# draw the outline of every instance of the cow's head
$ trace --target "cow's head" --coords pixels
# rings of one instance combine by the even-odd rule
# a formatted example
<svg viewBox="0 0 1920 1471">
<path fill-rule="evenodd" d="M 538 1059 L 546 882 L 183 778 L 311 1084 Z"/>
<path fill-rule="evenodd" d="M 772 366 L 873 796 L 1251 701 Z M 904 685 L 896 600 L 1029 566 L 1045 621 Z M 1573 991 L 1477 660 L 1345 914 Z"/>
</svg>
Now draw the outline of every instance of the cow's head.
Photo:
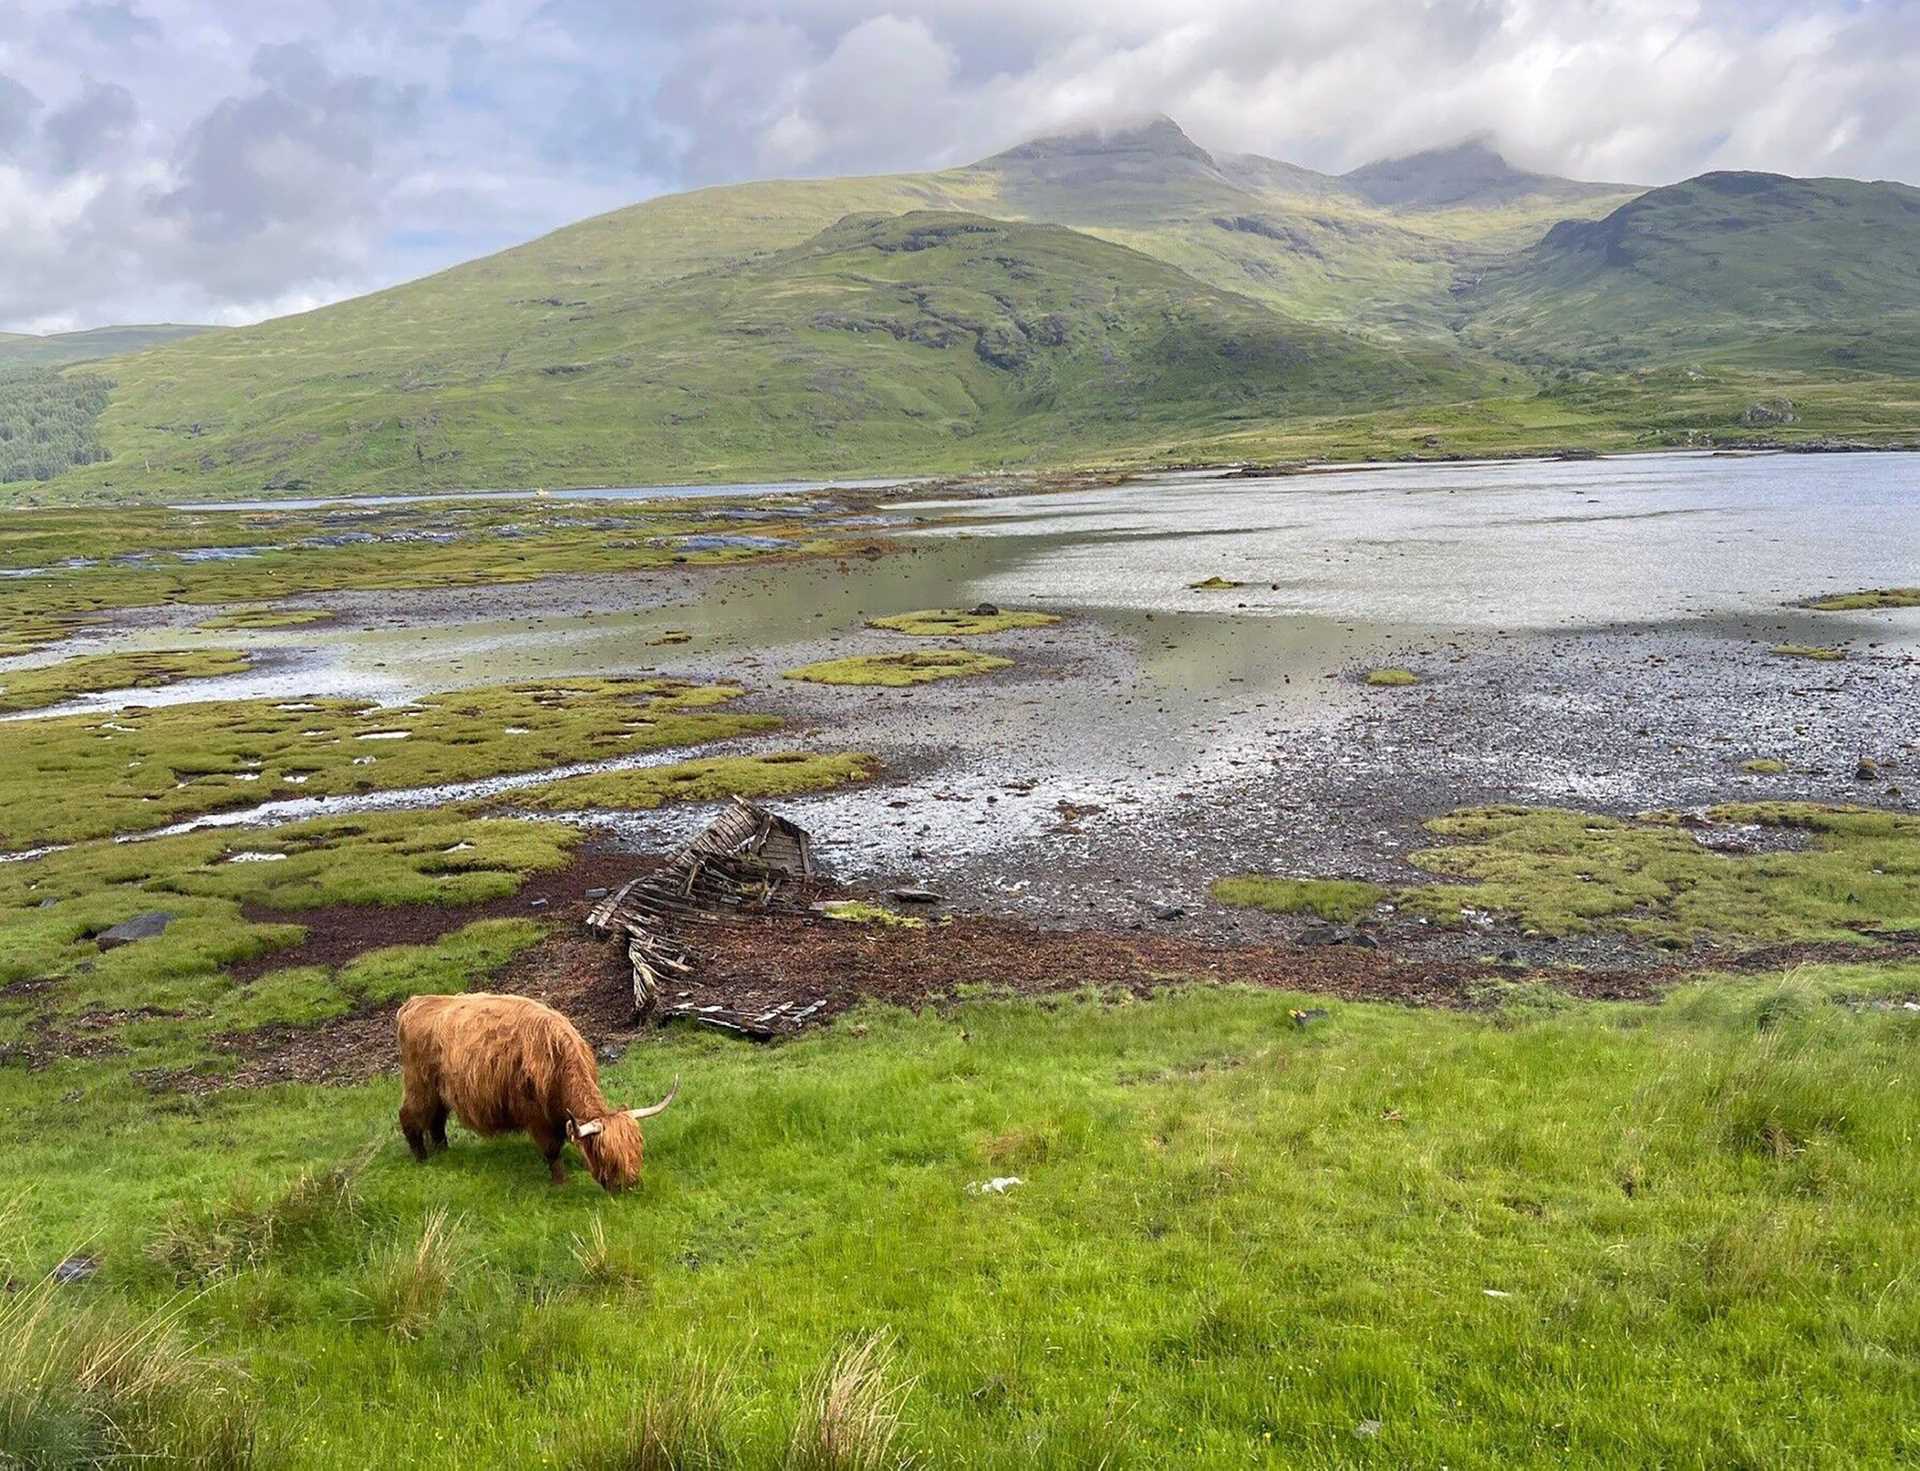
<svg viewBox="0 0 1920 1471">
<path fill-rule="evenodd" d="M 646 1108 L 616 1111 L 584 1122 L 568 1119 L 568 1135 L 578 1146 L 589 1171 L 597 1182 L 610 1193 L 617 1193 L 635 1184 L 641 1172 L 643 1140 L 638 1121 L 663 1113 L 677 1095 L 678 1078 L 668 1093 L 659 1103 Z"/>
</svg>

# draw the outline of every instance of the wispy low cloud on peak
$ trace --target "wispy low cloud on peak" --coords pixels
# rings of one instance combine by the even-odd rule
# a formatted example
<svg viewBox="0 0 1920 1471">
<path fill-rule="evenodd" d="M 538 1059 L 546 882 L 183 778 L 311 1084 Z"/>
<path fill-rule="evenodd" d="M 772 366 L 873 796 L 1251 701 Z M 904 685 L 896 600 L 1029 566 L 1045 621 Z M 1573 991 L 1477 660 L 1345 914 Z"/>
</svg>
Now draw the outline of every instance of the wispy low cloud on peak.
<svg viewBox="0 0 1920 1471">
<path fill-rule="evenodd" d="M 1264 0 L 908 0 L 868 7 L 857 0 L 418 0 L 401 6 L 375 0 L 13 0 L 0 53 L 0 327 L 18 329 L 158 318 L 226 320 L 309 305 L 407 278 L 667 189 L 756 177 L 933 168 L 969 161 L 1036 135 L 1166 113 L 1207 148 L 1271 155 L 1330 171 L 1481 133 L 1527 168 L 1652 184 L 1723 166 L 1920 180 L 1920 5 L 1883 0 L 1309 0 L 1279 8 Z"/>
</svg>

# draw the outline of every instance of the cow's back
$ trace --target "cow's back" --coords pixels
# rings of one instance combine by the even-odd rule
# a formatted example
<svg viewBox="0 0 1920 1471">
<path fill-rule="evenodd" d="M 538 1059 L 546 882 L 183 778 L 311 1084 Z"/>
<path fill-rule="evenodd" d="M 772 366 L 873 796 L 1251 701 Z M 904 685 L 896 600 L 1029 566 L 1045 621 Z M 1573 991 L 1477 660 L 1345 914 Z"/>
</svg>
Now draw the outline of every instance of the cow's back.
<svg viewBox="0 0 1920 1471">
<path fill-rule="evenodd" d="M 485 1134 L 524 1128 L 532 1120 L 553 1115 L 560 1073 L 569 1064 L 585 1060 L 591 1067 L 591 1053 L 562 1014 L 530 998 L 482 993 L 416 996 L 401 1006 L 396 1022 L 402 1065 L 409 1076 L 432 1091 L 473 1131 Z"/>
</svg>

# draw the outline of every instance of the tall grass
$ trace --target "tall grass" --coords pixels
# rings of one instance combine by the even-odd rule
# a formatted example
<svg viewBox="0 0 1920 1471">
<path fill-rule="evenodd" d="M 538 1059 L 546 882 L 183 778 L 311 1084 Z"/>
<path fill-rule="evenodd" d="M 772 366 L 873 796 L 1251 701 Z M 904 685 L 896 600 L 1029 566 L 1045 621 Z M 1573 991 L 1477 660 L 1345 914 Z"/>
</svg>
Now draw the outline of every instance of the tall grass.
<svg viewBox="0 0 1920 1471">
<path fill-rule="evenodd" d="M 566 1438 L 563 1462 L 577 1471 L 716 1471 L 737 1461 L 732 1438 L 741 1409 L 735 1365 L 696 1350 L 645 1383 L 630 1400 L 611 1404 L 611 1424 L 593 1416 L 585 1419 Z"/>
<path fill-rule="evenodd" d="M 177 1328 L 184 1302 L 142 1316 L 106 1306 L 73 1307 L 67 1300 L 75 1290 L 48 1279 L 0 1298 L 0 1466 L 62 1471 L 68 1468 L 128 1465 L 204 1468 L 208 1471 L 250 1467 L 256 1458 L 255 1409 L 230 1372 L 204 1356 Z"/>
<path fill-rule="evenodd" d="M 262 1200 L 248 1183 L 221 1200 L 188 1207 L 165 1221 L 146 1246 L 149 1260 L 170 1270 L 181 1285 L 209 1282 L 264 1265 L 276 1252 L 295 1249 L 357 1230 L 365 1222 L 357 1182 L 369 1156 L 362 1157 L 331 1169 L 301 1172 L 281 1193 Z"/>
<path fill-rule="evenodd" d="M 388 1247 L 374 1256 L 366 1271 L 360 1293 L 368 1305 L 367 1318 L 395 1338 L 405 1340 L 419 1339 L 437 1318 L 453 1286 L 461 1262 L 456 1242 L 457 1223 L 451 1221 L 445 1206 L 429 1212 L 414 1243 Z"/>
<path fill-rule="evenodd" d="M 895 1447 L 902 1428 L 901 1411 L 913 1382 L 897 1379 L 892 1335 L 882 1330 L 852 1344 L 830 1360 L 811 1385 L 791 1431 L 783 1464 L 785 1471 L 882 1471 L 901 1462 Z"/>
</svg>

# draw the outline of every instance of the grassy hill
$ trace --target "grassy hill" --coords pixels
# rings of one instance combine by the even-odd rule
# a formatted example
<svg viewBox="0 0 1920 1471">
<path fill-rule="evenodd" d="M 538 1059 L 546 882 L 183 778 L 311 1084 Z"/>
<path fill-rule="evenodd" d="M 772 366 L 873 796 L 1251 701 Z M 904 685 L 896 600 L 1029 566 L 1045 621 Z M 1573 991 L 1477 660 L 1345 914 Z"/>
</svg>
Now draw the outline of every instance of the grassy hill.
<svg viewBox="0 0 1920 1471">
<path fill-rule="evenodd" d="M 1718 174 L 1648 193 L 1527 173 L 1476 140 L 1331 176 L 1257 155 L 1211 155 L 1163 117 L 1131 128 L 1034 140 L 970 166 L 935 173 L 732 185 L 647 201 L 401 287 L 253 328 L 206 334 L 102 365 L 112 396 L 56 493 L 444 487 L 947 470 L 1298 450 L 1302 434 L 1333 449 L 1380 452 L 1414 425 L 1413 453 L 1465 439 L 1481 450 L 1574 428 L 1573 442 L 1694 442 L 1792 378 L 1795 401 L 1818 395 L 1808 376 L 1887 374 L 1822 415 L 1826 432 L 1909 430 L 1899 383 L 1920 373 L 1913 318 L 1915 191 L 1899 186 Z M 1678 424 L 1643 391 L 1611 421 L 1528 404 L 1547 371 L 1639 368 L 1710 350 L 1727 387 L 1704 423 Z M 1492 394 L 1505 406 L 1476 418 L 1463 406 Z"/>
<path fill-rule="evenodd" d="M 196 325 L 158 324 L 114 326 L 42 336 L 0 332 L 0 370 L 13 367 L 47 367 L 117 356 L 177 341 L 211 329 Z"/>
<path fill-rule="evenodd" d="M 1486 376 L 1440 351 L 1401 352 L 1285 317 L 1250 299 L 1202 285 L 1161 261 L 1078 232 L 945 210 L 847 217 L 786 251 L 635 287 L 619 271 L 587 272 L 559 295 L 520 296 L 515 261 L 484 262 L 424 283 L 253 328 L 229 331 L 115 365 L 118 386 L 100 427 L 118 457 L 106 480 L 140 466 L 139 480 L 253 487 L 535 484 L 664 477 L 951 468 L 1058 458 L 1199 427 L 1482 393 Z"/>
<path fill-rule="evenodd" d="M 1473 343 L 1523 359 L 1604 368 L 1639 366 L 1703 352 L 1757 366 L 1873 371 L 1920 375 L 1920 190 L 1903 185 L 1722 171 L 1649 192 L 1594 222 L 1569 221 L 1555 226 L 1538 245 L 1486 273 L 1468 300 L 1473 315 L 1465 336 Z"/>
</svg>

